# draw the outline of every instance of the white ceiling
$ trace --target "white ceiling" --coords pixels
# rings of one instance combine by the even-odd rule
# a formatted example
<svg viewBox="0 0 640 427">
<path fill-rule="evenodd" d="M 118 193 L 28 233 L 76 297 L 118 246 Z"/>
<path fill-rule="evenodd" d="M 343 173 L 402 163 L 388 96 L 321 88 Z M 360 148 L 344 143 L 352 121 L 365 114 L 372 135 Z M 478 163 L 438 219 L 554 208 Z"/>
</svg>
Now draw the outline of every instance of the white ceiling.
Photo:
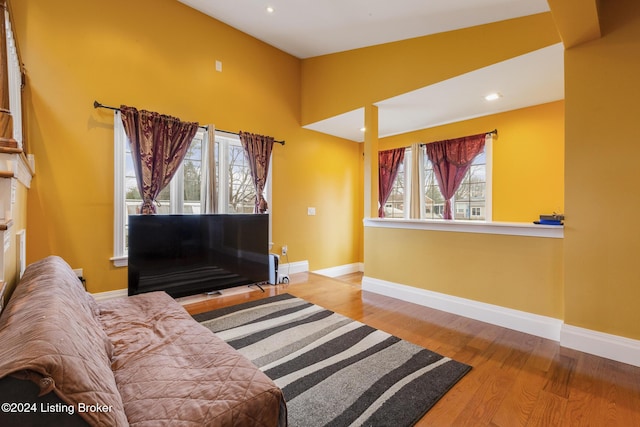
<svg viewBox="0 0 640 427">
<path fill-rule="evenodd" d="M 549 11 L 547 0 L 240 0 L 179 0 L 179 1 L 299 58 L 305 58 L 504 20 Z M 559 44 L 408 93 L 376 103 L 379 110 L 379 135 L 382 137 L 558 100 L 564 98 L 563 69 L 563 46 Z M 363 109 L 358 109 L 304 127 L 355 141 L 362 141 Z M 490 92 L 499 92 L 503 97 L 492 103 L 486 102 L 483 97 Z M 267 6 L 273 7 L 274 13 L 267 13 Z"/>
</svg>

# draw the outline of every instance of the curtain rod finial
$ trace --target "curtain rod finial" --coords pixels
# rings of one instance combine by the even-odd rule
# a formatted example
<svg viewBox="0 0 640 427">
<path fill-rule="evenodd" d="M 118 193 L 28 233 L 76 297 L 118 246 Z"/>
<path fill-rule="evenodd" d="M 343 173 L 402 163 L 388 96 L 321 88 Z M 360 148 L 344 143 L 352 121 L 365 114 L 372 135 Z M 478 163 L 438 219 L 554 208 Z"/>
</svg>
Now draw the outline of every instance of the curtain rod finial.
<svg viewBox="0 0 640 427">
<path fill-rule="evenodd" d="M 93 108 L 99 108 L 101 105 L 98 101 L 94 100 L 93 106 L 95 107 Z"/>
</svg>

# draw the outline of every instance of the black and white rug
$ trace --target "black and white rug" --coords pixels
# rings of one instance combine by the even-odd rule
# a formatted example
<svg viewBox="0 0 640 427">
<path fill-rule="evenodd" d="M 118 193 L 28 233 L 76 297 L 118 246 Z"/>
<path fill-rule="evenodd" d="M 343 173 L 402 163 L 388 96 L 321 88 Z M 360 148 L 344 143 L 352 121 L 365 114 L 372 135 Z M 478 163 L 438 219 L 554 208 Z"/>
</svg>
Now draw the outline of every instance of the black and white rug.
<svg viewBox="0 0 640 427">
<path fill-rule="evenodd" d="M 251 360 L 283 390 L 287 402 L 289 422 L 291 427 L 332 426 L 412 426 L 452 387 L 470 370 L 468 366 L 288 294 L 276 296 L 195 315 L 195 319 L 211 330 Z"/>
</svg>

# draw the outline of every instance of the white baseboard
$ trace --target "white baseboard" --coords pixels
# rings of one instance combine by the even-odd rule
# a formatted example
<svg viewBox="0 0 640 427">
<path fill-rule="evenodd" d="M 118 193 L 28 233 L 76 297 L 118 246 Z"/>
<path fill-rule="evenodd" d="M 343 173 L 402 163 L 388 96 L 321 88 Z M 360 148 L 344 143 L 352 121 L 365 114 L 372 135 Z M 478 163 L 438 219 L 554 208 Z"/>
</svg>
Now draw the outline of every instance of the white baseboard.
<svg viewBox="0 0 640 427">
<path fill-rule="evenodd" d="M 278 272 L 280 275 L 285 274 L 292 274 L 305 272 L 309 272 L 309 264 L 307 260 L 303 261 L 295 262 L 283 264 L 279 264 L 278 268 Z"/>
<path fill-rule="evenodd" d="M 362 289 L 394 298 L 500 326 L 559 342 L 561 346 L 566 347 L 631 365 L 640 366 L 640 341 L 623 337 L 567 325 L 562 320 L 457 297 L 364 276 L 362 282 Z"/>
<path fill-rule="evenodd" d="M 313 271 L 313 273 L 319 274 L 324 276 L 333 277 L 364 271 L 364 263 L 353 263 L 349 264 L 323 269 Z"/>
<path fill-rule="evenodd" d="M 564 324 L 562 328 L 560 341 L 562 346 L 635 366 L 640 366 L 640 341 L 573 326 Z"/>
<path fill-rule="evenodd" d="M 562 324 L 562 320 L 498 306 L 408 286 L 385 281 L 364 276 L 362 283 L 362 289 L 443 311 L 466 317 L 556 341 L 560 341 L 560 332 Z"/>
<path fill-rule="evenodd" d="M 91 294 L 96 301 L 104 301 L 119 298 L 128 297 L 128 289 L 119 289 L 117 290 L 110 291 L 95 293 Z"/>
</svg>

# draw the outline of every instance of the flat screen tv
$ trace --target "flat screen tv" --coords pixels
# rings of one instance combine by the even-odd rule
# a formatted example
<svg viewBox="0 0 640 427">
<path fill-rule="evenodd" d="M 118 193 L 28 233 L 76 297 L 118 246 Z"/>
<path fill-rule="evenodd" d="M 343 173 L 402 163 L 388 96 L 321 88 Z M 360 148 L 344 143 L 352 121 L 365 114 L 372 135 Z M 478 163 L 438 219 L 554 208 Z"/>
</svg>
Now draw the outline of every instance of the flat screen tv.
<svg viewBox="0 0 640 427">
<path fill-rule="evenodd" d="M 213 214 L 207 215 L 129 215 L 128 288 L 129 295 L 155 291 L 165 291 L 174 298 L 201 293 L 215 292 L 223 289 L 242 285 L 259 284 L 269 281 L 269 257 L 268 253 L 269 215 L 247 214 Z"/>
</svg>

